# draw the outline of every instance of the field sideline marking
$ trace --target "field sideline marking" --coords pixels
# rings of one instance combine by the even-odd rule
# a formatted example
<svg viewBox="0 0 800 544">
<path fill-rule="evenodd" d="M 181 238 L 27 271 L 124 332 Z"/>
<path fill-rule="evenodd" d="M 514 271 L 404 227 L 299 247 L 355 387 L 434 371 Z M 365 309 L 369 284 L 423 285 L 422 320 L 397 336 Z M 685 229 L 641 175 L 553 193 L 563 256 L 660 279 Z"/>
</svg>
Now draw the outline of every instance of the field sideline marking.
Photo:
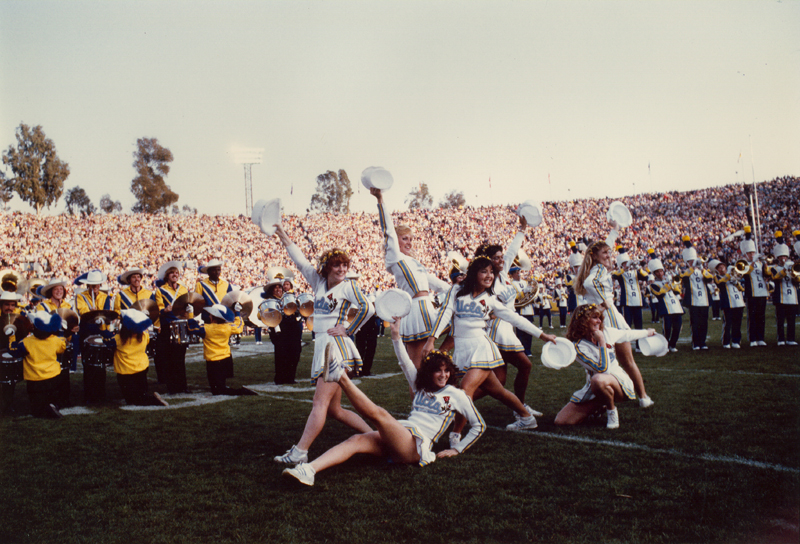
<svg viewBox="0 0 800 544">
<path fill-rule="evenodd" d="M 519 432 L 518 435 L 527 435 L 533 437 L 543 437 L 575 442 L 594 444 L 641 451 L 646 452 L 699 460 L 729 463 L 796 474 L 800 473 L 800 469 L 769 463 L 759 462 L 736 456 L 721 456 L 709 454 L 703 454 L 699 455 L 686 453 L 672 449 L 651 448 L 647 446 L 610 440 L 600 440 L 592 438 L 570 435 L 563 435 L 538 431 L 536 432 Z M 279 400 L 309 403 L 313 403 L 312 399 L 299 399 L 268 394 L 263 395 Z M 488 426 L 488 428 L 502 432 L 507 432 L 504 427 Z M 402 414 L 390 412 L 393 416 L 402 418 L 407 417 L 407 412 Z"/>
<path fill-rule="evenodd" d="M 645 368 L 648 372 L 653 371 L 699 373 L 730 374 L 769 377 L 800 378 L 800 374 L 779 374 L 758 372 L 744 371 L 717 370 L 703 369 L 679 369 L 659 367 L 660 368 Z"/>
</svg>

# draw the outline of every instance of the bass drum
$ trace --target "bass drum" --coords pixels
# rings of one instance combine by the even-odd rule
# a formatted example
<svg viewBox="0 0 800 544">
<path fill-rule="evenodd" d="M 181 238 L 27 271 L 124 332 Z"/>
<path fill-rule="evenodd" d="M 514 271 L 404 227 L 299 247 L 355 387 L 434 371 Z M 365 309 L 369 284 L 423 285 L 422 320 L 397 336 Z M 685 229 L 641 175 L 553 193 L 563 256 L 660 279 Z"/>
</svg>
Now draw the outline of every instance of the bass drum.
<svg viewBox="0 0 800 544">
<path fill-rule="evenodd" d="M 5 350 L 0 353 L 0 383 L 15 383 L 23 380 L 23 359 L 13 357 L 11 353 Z"/>
<path fill-rule="evenodd" d="M 101 336 L 97 335 L 93 335 L 86 338 L 83 343 L 81 355 L 83 364 L 89 367 L 93 367 L 103 369 L 108 366 L 113 366 L 113 350 L 105 345 Z"/>
</svg>

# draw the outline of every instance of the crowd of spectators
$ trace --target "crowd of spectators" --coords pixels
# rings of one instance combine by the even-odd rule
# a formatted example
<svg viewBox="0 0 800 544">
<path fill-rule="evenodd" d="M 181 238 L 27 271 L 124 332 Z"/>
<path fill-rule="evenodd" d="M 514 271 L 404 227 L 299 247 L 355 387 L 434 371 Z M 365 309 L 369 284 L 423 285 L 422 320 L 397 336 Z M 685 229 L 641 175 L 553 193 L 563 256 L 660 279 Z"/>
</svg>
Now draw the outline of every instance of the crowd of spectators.
<svg viewBox="0 0 800 544">
<path fill-rule="evenodd" d="M 181 281 L 191 289 L 197 277 L 197 266 L 214 258 L 224 261 L 223 278 L 243 289 L 266 284 L 266 270 L 273 265 L 296 269 L 277 238 L 266 238 L 247 216 L 97 214 L 81 217 L 66 215 L 39 217 L 31 213 L 0 213 L 0 267 L 26 272 L 26 276 L 73 278 L 96 268 L 107 274 L 112 292 L 119 290 L 115 277 L 129 267 L 143 267 L 151 273 L 150 283 L 161 264 L 173 259 L 188 263 Z M 649 247 L 670 266 L 680 265 L 681 237 L 688 234 L 702 257 L 735 260 L 740 238 L 732 235 L 749 223 L 751 185 L 737 184 L 694 191 L 644 194 L 621 198 L 633 214 L 634 224 L 623 231 L 618 241 L 634 259 L 646 259 Z M 445 255 L 454 249 L 469 259 L 482 242 L 489 241 L 506 246 L 515 234 L 518 221 L 514 205 L 505 206 L 448 208 L 393 212 L 394 225 L 405 224 L 415 229 L 417 258 L 429 269 L 447 281 L 450 265 Z M 384 267 L 383 242 L 376 213 L 284 215 L 282 222 L 287 233 L 311 259 L 334 246 L 348 251 L 352 259 L 351 268 L 360 274 L 359 284 L 366 293 L 393 287 L 394 280 Z M 570 240 L 604 239 L 609 229 L 605 214 L 612 199 L 584 199 L 542 203 L 543 224 L 528 230 L 523 248 L 533 261 L 532 274 L 551 285 L 554 278 L 566 270 Z M 799 227 L 797 211 L 800 200 L 800 179 L 786 176 L 756 185 L 763 250 L 772 248 L 774 230 L 783 230 L 788 235 Z M 309 288 L 298 274 L 299 292 Z"/>
</svg>

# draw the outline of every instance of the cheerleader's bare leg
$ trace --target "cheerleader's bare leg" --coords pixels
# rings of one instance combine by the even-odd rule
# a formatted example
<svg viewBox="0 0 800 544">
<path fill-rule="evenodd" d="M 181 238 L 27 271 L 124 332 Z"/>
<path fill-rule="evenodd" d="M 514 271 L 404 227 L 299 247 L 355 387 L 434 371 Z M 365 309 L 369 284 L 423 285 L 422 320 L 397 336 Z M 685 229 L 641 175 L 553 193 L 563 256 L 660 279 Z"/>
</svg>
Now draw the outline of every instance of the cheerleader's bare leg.
<svg viewBox="0 0 800 544">
<path fill-rule="evenodd" d="M 309 416 L 301 438 L 297 445 L 298 449 L 307 451 L 322 430 L 328 417 L 329 416 L 362 433 L 372 431 L 369 426 L 357 413 L 341 408 L 341 398 L 342 390 L 337 383 L 326 383 L 320 377 L 317 381 L 311 412 Z"/>
<path fill-rule="evenodd" d="M 642 376 L 634 359 L 630 342 L 625 343 L 615 344 L 615 353 L 620 364 L 633 381 L 635 392 L 640 399 L 647 397 L 645 388 Z"/>
<path fill-rule="evenodd" d="M 521 351 L 516 352 L 512 351 L 505 351 L 501 350 L 500 352 L 505 363 L 515 366 L 518 370 L 517 375 L 514 381 L 514 393 L 523 405 L 525 402 L 525 397 L 531 371 L 532 371 L 532 364 L 529 358 Z M 501 385 L 505 386 L 507 368 L 503 368 L 502 380 L 498 372 L 496 374 Z"/>
<path fill-rule="evenodd" d="M 423 358 L 423 351 L 428 338 L 423 339 L 409 342 L 404 342 L 404 345 L 411 360 L 416 368 L 419 369 L 421 362 Z"/>
</svg>

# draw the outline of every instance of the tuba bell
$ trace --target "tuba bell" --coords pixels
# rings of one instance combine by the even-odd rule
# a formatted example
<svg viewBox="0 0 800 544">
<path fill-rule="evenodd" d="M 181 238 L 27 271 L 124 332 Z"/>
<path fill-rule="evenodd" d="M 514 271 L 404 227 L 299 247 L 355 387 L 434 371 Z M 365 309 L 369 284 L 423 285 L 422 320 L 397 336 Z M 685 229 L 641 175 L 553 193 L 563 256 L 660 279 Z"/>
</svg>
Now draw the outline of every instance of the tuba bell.
<svg viewBox="0 0 800 544">
<path fill-rule="evenodd" d="M 788 273 L 791 279 L 796 282 L 800 281 L 800 262 L 793 262 L 789 268 Z"/>
<path fill-rule="evenodd" d="M 22 275 L 17 271 L 10 269 L 7 269 L 0 271 L 0 286 L 3 291 L 15 292 L 22 295 L 27 289 L 27 283 Z"/>
<path fill-rule="evenodd" d="M 517 296 L 514 304 L 516 309 L 520 309 L 531 304 L 538 293 L 540 287 L 538 282 L 532 277 L 526 288 L 520 293 Z"/>
</svg>

